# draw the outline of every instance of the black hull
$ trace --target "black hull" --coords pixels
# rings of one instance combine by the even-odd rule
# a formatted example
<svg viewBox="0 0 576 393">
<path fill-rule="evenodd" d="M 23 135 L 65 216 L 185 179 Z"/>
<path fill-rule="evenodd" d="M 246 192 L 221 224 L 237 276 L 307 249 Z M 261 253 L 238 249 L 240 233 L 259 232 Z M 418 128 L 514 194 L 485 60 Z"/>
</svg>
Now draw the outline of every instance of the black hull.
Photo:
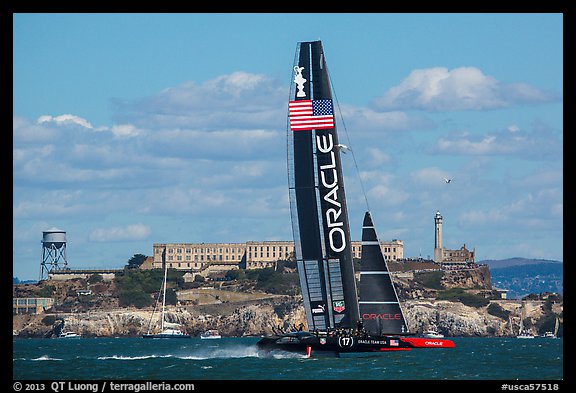
<svg viewBox="0 0 576 393">
<path fill-rule="evenodd" d="M 338 336 L 318 335 L 308 332 L 296 332 L 285 334 L 265 337 L 259 340 L 256 345 L 258 349 L 266 353 L 277 351 L 282 351 L 302 354 L 310 357 L 315 354 L 336 354 L 336 355 L 348 353 L 380 353 L 394 351 L 408 351 L 414 348 L 452 348 L 455 346 L 452 341 L 444 339 L 435 339 L 416 337 L 390 336 L 348 336 L 344 335 Z"/>
</svg>

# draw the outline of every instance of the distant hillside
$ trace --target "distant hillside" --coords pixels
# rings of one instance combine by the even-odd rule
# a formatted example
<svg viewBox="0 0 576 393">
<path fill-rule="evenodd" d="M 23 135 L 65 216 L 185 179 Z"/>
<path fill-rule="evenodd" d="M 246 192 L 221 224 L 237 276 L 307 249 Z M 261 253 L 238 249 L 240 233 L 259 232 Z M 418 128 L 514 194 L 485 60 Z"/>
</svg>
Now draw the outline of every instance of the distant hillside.
<svg viewBox="0 0 576 393">
<path fill-rule="evenodd" d="M 563 263 L 559 261 L 540 259 L 512 258 L 501 260 L 488 260 L 477 262 L 481 264 L 487 264 L 490 269 L 493 286 L 499 288 L 508 290 L 508 297 L 512 299 L 519 299 L 531 293 L 538 294 L 544 292 L 554 292 L 563 295 Z"/>
<path fill-rule="evenodd" d="M 519 257 L 515 257 L 511 258 L 498 260 L 484 260 L 476 262 L 479 264 L 486 264 L 492 269 L 504 268 L 512 266 L 521 265 L 546 264 L 552 263 L 553 264 L 562 264 L 562 262 L 557 260 L 537 259 L 531 259 Z"/>
</svg>

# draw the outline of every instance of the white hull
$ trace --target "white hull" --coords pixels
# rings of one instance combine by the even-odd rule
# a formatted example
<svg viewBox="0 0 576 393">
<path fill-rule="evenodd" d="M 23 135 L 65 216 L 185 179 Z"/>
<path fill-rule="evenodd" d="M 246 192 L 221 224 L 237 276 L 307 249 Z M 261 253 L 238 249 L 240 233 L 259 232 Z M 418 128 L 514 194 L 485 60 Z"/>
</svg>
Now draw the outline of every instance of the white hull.
<svg viewBox="0 0 576 393">
<path fill-rule="evenodd" d="M 536 336 L 526 333 L 522 334 L 521 334 L 516 337 L 516 338 L 523 339 L 534 339 L 535 337 Z"/>
<path fill-rule="evenodd" d="M 436 332 L 424 332 L 423 335 L 423 337 L 430 338 L 444 338 L 444 335 L 440 333 Z"/>
<path fill-rule="evenodd" d="M 221 335 L 216 331 L 212 330 L 202 333 L 200 336 L 201 339 L 220 339 L 221 337 Z"/>
<path fill-rule="evenodd" d="M 60 338 L 81 338 L 81 335 L 78 334 L 71 331 L 67 331 L 69 332 L 63 332 L 57 337 Z"/>
</svg>

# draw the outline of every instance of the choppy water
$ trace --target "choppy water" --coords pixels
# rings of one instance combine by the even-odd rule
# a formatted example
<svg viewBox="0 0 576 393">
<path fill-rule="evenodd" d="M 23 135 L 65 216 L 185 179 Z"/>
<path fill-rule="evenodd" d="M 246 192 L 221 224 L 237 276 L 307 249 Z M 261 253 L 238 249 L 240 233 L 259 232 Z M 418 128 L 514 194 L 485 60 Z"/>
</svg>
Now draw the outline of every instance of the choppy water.
<svg viewBox="0 0 576 393">
<path fill-rule="evenodd" d="M 255 344 L 259 338 L 223 338 L 219 340 L 184 339 L 158 340 L 135 338 L 84 338 L 80 339 L 13 339 L 13 380 L 233 380 L 538 380 L 563 380 L 563 340 L 538 338 L 531 340 L 496 338 L 454 338 L 456 349 L 416 349 L 405 352 L 388 352 L 372 356 L 322 357 L 307 358 L 293 354 L 277 355 L 271 358 L 258 353 Z"/>
</svg>

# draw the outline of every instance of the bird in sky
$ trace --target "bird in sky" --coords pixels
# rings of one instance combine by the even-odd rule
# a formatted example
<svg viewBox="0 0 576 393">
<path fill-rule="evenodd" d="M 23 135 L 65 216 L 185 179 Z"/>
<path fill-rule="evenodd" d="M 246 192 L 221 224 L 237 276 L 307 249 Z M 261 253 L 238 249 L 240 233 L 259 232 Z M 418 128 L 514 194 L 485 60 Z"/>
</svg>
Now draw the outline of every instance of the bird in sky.
<svg viewBox="0 0 576 393">
<path fill-rule="evenodd" d="M 346 154 L 347 149 L 348 150 L 351 151 L 351 149 L 347 146 L 343 144 L 337 144 L 336 146 L 342 153 Z"/>
<path fill-rule="evenodd" d="M 452 180 L 453 179 L 444 178 L 444 180 L 447 184 L 451 182 Z"/>
</svg>

